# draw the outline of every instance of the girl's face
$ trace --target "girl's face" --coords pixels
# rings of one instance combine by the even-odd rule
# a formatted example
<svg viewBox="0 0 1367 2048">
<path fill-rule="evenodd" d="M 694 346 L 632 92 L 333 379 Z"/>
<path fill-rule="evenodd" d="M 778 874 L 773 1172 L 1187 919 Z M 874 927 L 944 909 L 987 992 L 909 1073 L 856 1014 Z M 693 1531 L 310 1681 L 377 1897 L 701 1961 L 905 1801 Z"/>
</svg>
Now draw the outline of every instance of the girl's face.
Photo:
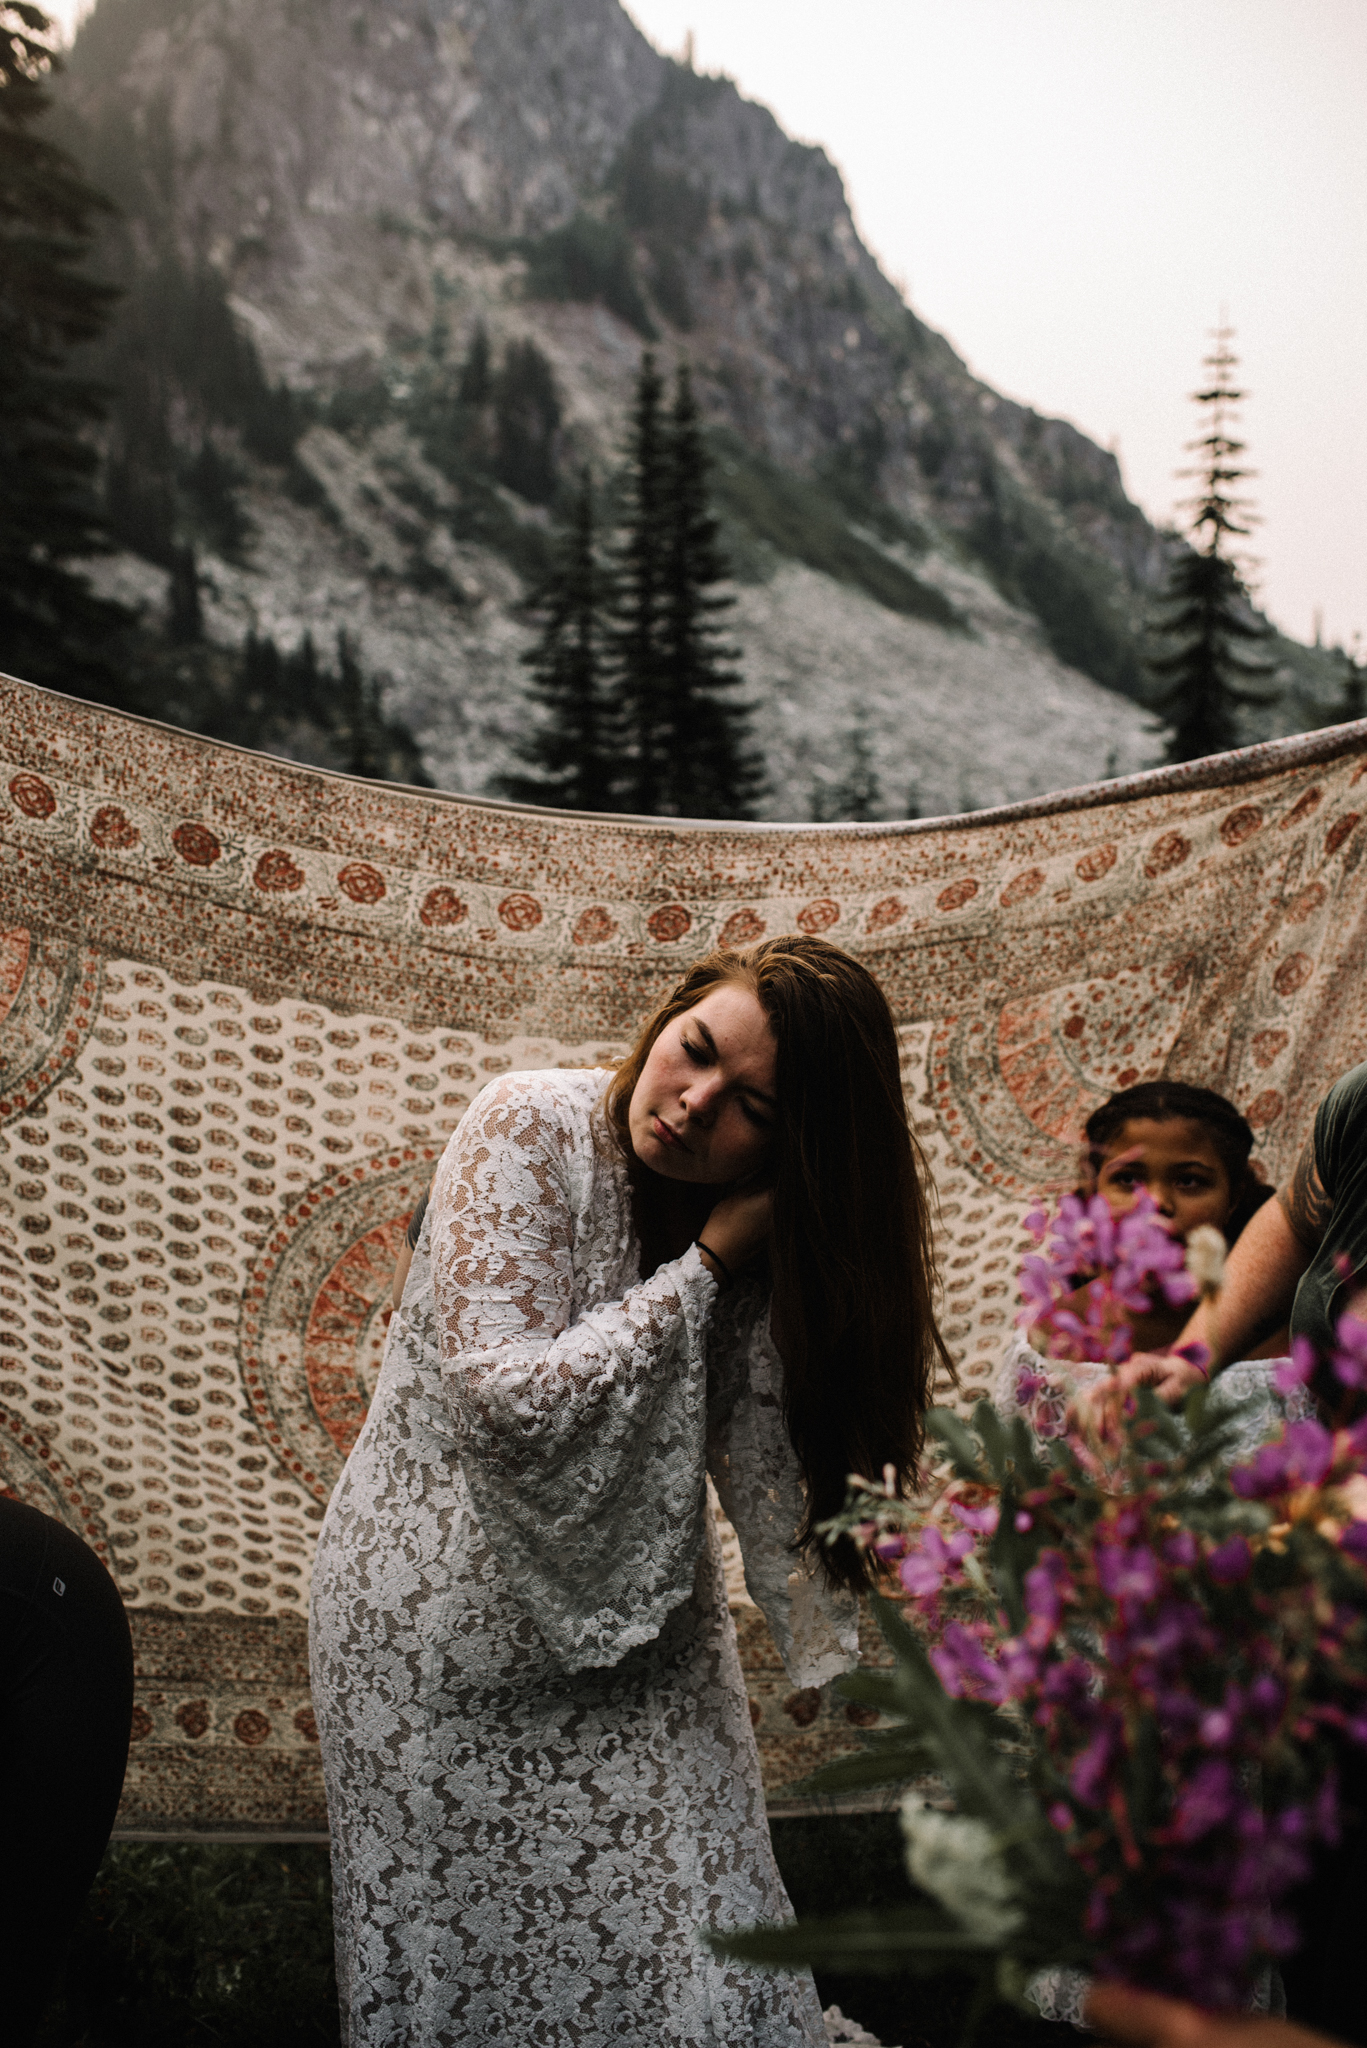
<svg viewBox="0 0 1367 2048">
<path fill-rule="evenodd" d="M 653 1043 L 629 1103 L 628 1126 L 633 1150 L 641 1163 L 668 1179 L 718 1186 L 744 1179 L 762 1166 L 771 1147 L 775 1114 L 776 1041 L 758 998 L 744 985 L 724 983 L 708 991 L 693 1008 L 667 1024 Z"/>
<path fill-rule="evenodd" d="M 1149 1193 L 1170 1236 L 1184 1240 L 1199 1225 L 1208 1224 L 1223 1230 L 1233 1202 L 1228 1173 L 1204 1127 L 1192 1120 L 1177 1117 L 1160 1120 L 1137 1118 L 1128 1120 L 1108 1143 L 1097 1176 L 1097 1188 L 1115 1217 L 1128 1212 L 1141 1188 Z"/>
</svg>

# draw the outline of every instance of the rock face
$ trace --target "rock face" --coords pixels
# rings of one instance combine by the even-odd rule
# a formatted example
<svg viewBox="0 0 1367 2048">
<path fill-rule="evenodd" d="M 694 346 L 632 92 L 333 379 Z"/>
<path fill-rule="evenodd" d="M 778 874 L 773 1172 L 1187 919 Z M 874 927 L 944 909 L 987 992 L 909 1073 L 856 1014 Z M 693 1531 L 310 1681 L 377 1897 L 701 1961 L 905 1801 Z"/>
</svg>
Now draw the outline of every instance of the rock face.
<svg viewBox="0 0 1367 2048">
<path fill-rule="evenodd" d="M 1116 461 L 1072 428 L 997 397 L 907 308 L 858 239 L 836 170 L 723 80 L 696 76 L 653 51 L 615 0 L 395 0 L 382 11 L 353 0 L 102 0 L 76 40 L 65 92 L 92 172 L 118 194 L 145 254 L 213 266 L 269 375 L 307 398 L 314 422 L 298 441 L 291 476 L 251 462 L 243 500 L 257 539 L 245 562 L 202 551 L 209 631 L 225 638 L 255 626 L 286 642 L 348 624 L 441 785 L 479 791 L 508 763 L 509 738 L 526 717 L 518 655 L 529 634 L 520 606 L 547 512 L 453 456 L 414 395 L 447 384 L 482 326 L 495 364 L 530 340 L 551 364 L 559 406 L 553 460 L 611 472 L 642 345 L 690 363 L 716 442 L 719 493 L 741 588 L 736 627 L 771 773 L 770 816 L 810 816 L 840 783 L 849 748 L 868 747 L 882 814 L 962 809 L 1146 765 L 1159 751 L 1153 724 L 1132 700 L 1141 686 L 1136 635 L 1164 567 L 1164 543 L 1124 494 Z"/>
</svg>

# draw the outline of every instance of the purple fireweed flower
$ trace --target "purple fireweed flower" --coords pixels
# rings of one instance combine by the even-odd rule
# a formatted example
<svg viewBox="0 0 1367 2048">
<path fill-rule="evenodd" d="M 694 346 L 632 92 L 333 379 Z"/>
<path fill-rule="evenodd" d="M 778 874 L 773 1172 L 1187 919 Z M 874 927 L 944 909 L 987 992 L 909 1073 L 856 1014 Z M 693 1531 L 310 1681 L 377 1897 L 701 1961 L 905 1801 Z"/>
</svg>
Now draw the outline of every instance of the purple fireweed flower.
<svg viewBox="0 0 1367 2048">
<path fill-rule="evenodd" d="M 1316 1838 L 1332 1847 L 1336 1846 L 1340 1838 L 1340 1822 L 1337 1773 L 1331 1769 L 1316 1793 L 1311 1809 L 1311 1817 Z"/>
<path fill-rule="evenodd" d="M 1165 1732 L 1177 1739 L 1186 1735 L 1200 1718 L 1201 1711 L 1200 1704 L 1184 1688 L 1157 1689 L 1155 1696 L 1155 1710 L 1159 1721 Z"/>
<path fill-rule="evenodd" d="M 1140 1314 L 1153 1304 L 1153 1281 L 1170 1304 L 1178 1305 L 1193 1298 L 1197 1290 L 1186 1268 L 1185 1244 L 1169 1234 L 1150 1195 L 1141 1188 L 1130 1210 L 1119 1220 L 1116 1231 L 1117 1258 L 1111 1278 L 1112 1291 L 1123 1304 Z"/>
<path fill-rule="evenodd" d="M 1275 1721 L 1280 1717 L 1285 1700 L 1285 1690 L 1282 1684 L 1268 1673 L 1261 1673 L 1250 1683 L 1247 1696 L 1249 1707 L 1255 1714 L 1269 1721 Z"/>
<path fill-rule="evenodd" d="M 1047 1816 L 1052 1826 L 1061 1833 L 1071 1832 L 1073 1824 L 1073 1815 L 1071 1810 L 1063 1801 L 1055 1801 L 1048 1809 Z"/>
<path fill-rule="evenodd" d="M 1203 1746 L 1210 1749 L 1223 1749 L 1228 1747 L 1236 1732 L 1235 1717 L 1227 1707 L 1220 1707 L 1208 1711 L 1201 1717 L 1198 1738 Z"/>
<path fill-rule="evenodd" d="M 999 1508 L 994 1504 L 975 1509 L 953 1500 L 949 1505 L 952 1513 L 963 1525 L 965 1529 L 979 1533 L 991 1534 L 996 1531 L 999 1518 Z"/>
<path fill-rule="evenodd" d="M 1081 1658 L 1071 1657 L 1066 1662 L 1048 1667 L 1045 1672 L 1040 1689 L 1045 1703 L 1080 1719 L 1092 1708 L 1091 1690 L 1093 1674 L 1089 1665 Z"/>
<path fill-rule="evenodd" d="M 1338 1538 L 1339 1548 L 1363 1563 L 1367 1563 L 1367 1522 L 1355 1519 L 1347 1524 Z"/>
<path fill-rule="evenodd" d="M 1317 1362 L 1314 1346 L 1306 1337 L 1299 1336 L 1293 1339 L 1291 1357 L 1281 1362 L 1273 1374 L 1274 1384 L 1283 1395 L 1291 1395 L 1300 1387 L 1308 1385 L 1313 1378 Z"/>
<path fill-rule="evenodd" d="M 1367 1383 L 1367 1324 L 1346 1313 L 1340 1318 L 1336 1332 L 1336 1347 L 1331 1356 L 1334 1371 L 1341 1383 L 1350 1387 L 1360 1387 Z"/>
<path fill-rule="evenodd" d="M 1315 1420 L 1308 1419 L 1286 1426 L 1280 1438 L 1260 1448 L 1250 1465 L 1232 1469 L 1229 1482 L 1236 1493 L 1245 1498 L 1263 1498 L 1300 1486 L 1317 1486 L 1334 1461 L 1334 1441 L 1331 1433 Z"/>
<path fill-rule="evenodd" d="M 1120 1730 L 1108 1723 L 1103 1723 L 1095 1732 L 1086 1746 L 1074 1760 L 1068 1778 L 1073 1792 L 1087 1804 L 1099 1804 L 1112 1765 L 1121 1752 L 1123 1745 Z"/>
<path fill-rule="evenodd" d="M 1195 1604 L 1169 1597 L 1147 1612 L 1137 1615 L 1133 1609 L 1122 1613 L 1121 1625 L 1110 1633 L 1107 1642 L 1108 1657 L 1117 1662 L 1138 1659 L 1155 1666 L 1169 1666 L 1185 1651 L 1201 1651 L 1209 1648 L 1209 1634 L 1203 1610 Z"/>
<path fill-rule="evenodd" d="M 1194 1534 L 1188 1530 L 1181 1530 L 1165 1540 L 1162 1547 L 1165 1560 L 1170 1565 L 1180 1569 L 1192 1569 L 1199 1559 L 1199 1549 Z"/>
<path fill-rule="evenodd" d="M 930 1660 L 946 1692 L 955 1697 L 971 1696 L 970 1686 L 981 1686 L 988 1698 L 999 1702 L 1003 1695 L 1001 1675 L 997 1666 L 988 1656 L 975 1636 L 961 1624 L 954 1622 L 947 1627 L 940 1645 L 929 1652 Z"/>
<path fill-rule="evenodd" d="M 1180 1790 L 1173 1824 L 1173 1832 L 1177 1841 L 1190 1842 L 1198 1839 L 1227 1820 L 1236 1806 L 1236 1789 L 1233 1771 L 1226 1760 L 1213 1758 L 1200 1765 Z"/>
<path fill-rule="evenodd" d="M 974 1549 L 973 1537 L 964 1530 L 946 1540 L 933 1524 L 922 1530 L 919 1547 L 904 1556 L 898 1573 L 904 1588 L 915 1597 L 924 1598 L 937 1593 L 946 1579 L 960 1576 L 961 1560 Z"/>
<path fill-rule="evenodd" d="M 1103 1591 L 1114 1599 L 1147 1601 L 1156 1596 L 1161 1582 L 1158 1561 L 1147 1546 L 1128 1547 L 1103 1544 L 1097 1547 L 1095 1555 L 1098 1581 Z"/>
<path fill-rule="evenodd" d="M 1230 1585 L 1240 1582 L 1248 1576 L 1252 1565 L 1252 1555 L 1245 1537 L 1235 1536 L 1211 1551 L 1206 1560 L 1208 1574 L 1218 1585 Z"/>
<path fill-rule="evenodd" d="M 1068 1566 L 1061 1553 L 1054 1550 L 1044 1550 L 1035 1565 L 1025 1574 L 1023 1584 L 1024 1600 L 1029 1620 L 1026 1632 L 1027 1640 L 1036 1647 L 1043 1647 L 1057 1630 L 1062 1620 L 1064 1591 L 1069 1581 Z"/>
</svg>

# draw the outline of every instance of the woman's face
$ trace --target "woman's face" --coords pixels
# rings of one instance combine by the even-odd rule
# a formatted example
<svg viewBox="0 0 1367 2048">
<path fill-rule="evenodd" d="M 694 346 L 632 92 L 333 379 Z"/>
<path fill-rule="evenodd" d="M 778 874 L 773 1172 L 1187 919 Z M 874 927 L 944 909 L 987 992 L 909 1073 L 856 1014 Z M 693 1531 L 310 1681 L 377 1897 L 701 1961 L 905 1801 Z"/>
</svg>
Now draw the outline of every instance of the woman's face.
<svg viewBox="0 0 1367 2048">
<path fill-rule="evenodd" d="M 775 1113 L 776 1040 L 757 997 L 744 985 L 726 983 L 709 990 L 694 1007 L 666 1025 L 653 1043 L 629 1103 L 628 1126 L 633 1150 L 643 1165 L 670 1179 L 716 1186 L 742 1180 L 762 1166 L 771 1146 Z"/>
<path fill-rule="evenodd" d="M 1116 1217 L 1129 1211 L 1141 1187 L 1151 1196 L 1170 1235 L 1184 1240 L 1198 1225 L 1208 1224 L 1223 1230 L 1233 1202 L 1228 1173 L 1203 1126 L 1191 1120 L 1174 1117 L 1161 1120 L 1138 1118 L 1128 1120 L 1108 1144 L 1097 1177 L 1097 1188 Z"/>
</svg>

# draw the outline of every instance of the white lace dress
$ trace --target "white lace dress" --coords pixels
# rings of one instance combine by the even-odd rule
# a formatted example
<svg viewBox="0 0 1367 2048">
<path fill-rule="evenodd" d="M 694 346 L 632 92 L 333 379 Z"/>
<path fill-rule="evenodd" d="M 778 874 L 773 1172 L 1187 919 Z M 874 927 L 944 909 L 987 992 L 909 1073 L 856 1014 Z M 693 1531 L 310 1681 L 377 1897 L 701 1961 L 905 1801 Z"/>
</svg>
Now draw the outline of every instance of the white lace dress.
<svg viewBox="0 0 1367 2048">
<path fill-rule="evenodd" d="M 792 1568 L 802 1489 L 777 1406 L 779 1365 L 761 1292 L 744 1284 L 722 1295 L 694 1248 L 642 1282 L 626 1170 L 597 1113 L 605 1072 L 508 1075 L 479 1095 L 444 1153 L 370 1413 L 331 1502 L 317 1553 L 311 1615 L 312 1678 L 332 1828 L 338 1968 L 349 2048 L 608 2048 L 815 2048 L 827 2039 L 811 1978 L 720 1965 L 696 1941 L 699 1927 L 787 1917 L 791 1911 L 771 1854 L 752 1727 L 704 1489 L 709 1468 L 742 1544 L 749 1590 L 766 1615 L 795 1687 L 820 1684 L 856 1661 L 856 1607 Z"/>
</svg>

